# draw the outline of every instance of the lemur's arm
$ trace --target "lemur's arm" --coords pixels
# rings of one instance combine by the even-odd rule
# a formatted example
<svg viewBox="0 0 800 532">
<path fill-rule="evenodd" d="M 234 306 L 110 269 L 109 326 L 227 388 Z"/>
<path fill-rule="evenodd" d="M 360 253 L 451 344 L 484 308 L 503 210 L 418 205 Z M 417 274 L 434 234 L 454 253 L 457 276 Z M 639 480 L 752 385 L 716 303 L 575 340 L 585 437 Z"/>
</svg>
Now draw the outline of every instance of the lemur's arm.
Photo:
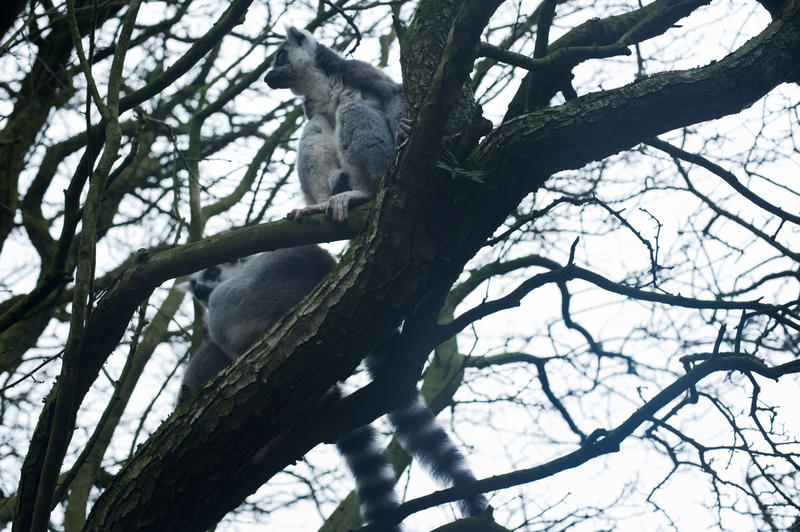
<svg viewBox="0 0 800 532">
<path fill-rule="evenodd" d="M 395 138 L 395 143 L 399 146 L 409 136 L 411 122 L 406 119 L 406 105 L 403 85 L 395 82 L 381 70 L 365 62 L 356 60 L 343 60 L 340 70 L 343 83 L 379 100 L 391 131 Z"/>
<path fill-rule="evenodd" d="M 199 388 L 210 379 L 225 367 L 231 360 L 222 350 L 222 349 L 208 338 L 206 339 L 199 349 L 194 353 L 191 356 L 185 370 L 178 398 L 179 403 L 185 399 L 188 393 Z"/>
</svg>

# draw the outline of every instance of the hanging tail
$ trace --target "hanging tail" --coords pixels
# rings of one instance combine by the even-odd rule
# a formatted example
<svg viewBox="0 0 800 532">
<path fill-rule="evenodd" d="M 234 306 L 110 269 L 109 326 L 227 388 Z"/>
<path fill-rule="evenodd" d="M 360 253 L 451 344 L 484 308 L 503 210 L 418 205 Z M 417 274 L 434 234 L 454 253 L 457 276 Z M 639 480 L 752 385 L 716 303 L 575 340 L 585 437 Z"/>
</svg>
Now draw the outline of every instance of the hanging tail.
<svg viewBox="0 0 800 532">
<path fill-rule="evenodd" d="M 418 390 L 415 389 L 395 411 L 389 413 L 388 417 L 403 448 L 424 464 L 436 479 L 457 486 L 470 483 L 476 480 L 463 455 L 455 445 L 447 433 L 437 422 L 434 415 L 424 402 Z M 459 501 L 464 516 L 474 516 L 482 513 L 489 504 L 484 494 L 478 494 Z M 367 367 L 374 380 L 381 373 L 386 361 L 382 350 L 378 350 L 366 358 Z"/>
<path fill-rule="evenodd" d="M 384 455 L 382 449 L 377 443 L 377 433 L 371 425 L 365 425 L 343 435 L 336 443 L 337 448 L 345 460 L 356 481 L 356 488 L 359 498 L 362 517 L 367 524 L 380 519 L 387 512 L 397 507 L 398 503 L 394 491 L 396 480 L 394 470 Z M 335 386 L 328 393 L 328 398 L 336 398 L 341 397 L 342 393 L 339 387 Z M 399 524 L 387 530 L 389 532 L 403 532 Z"/>
<path fill-rule="evenodd" d="M 455 486 L 471 483 L 476 480 L 464 457 L 441 426 L 437 422 L 433 414 L 423 401 L 419 393 L 415 391 L 397 410 L 389 413 L 388 417 L 403 447 L 428 467 L 432 475 L 438 479 L 451 482 Z M 483 494 L 478 494 L 459 501 L 464 516 L 474 516 L 482 513 L 489 503 Z"/>
</svg>

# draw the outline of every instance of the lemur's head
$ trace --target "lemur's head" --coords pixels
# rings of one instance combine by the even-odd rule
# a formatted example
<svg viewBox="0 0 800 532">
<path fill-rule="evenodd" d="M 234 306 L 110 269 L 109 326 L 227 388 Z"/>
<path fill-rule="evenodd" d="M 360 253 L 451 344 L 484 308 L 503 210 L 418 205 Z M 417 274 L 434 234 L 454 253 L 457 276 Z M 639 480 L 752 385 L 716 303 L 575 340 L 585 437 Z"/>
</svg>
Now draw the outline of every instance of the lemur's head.
<svg viewBox="0 0 800 532">
<path fill-rule="evenodd" d="M 244 257 L 225 263 L 216 265 L 190 274 L 188 281 L 178 285 L 178 288 L 187 293 L 191 293 L 194 298 L 205 307 L 207 307 L 211 292 L 221 283 L 240 274 L 243 267 L 250 257 Z"/>
<path fill-rule="evenodd" d="M 277 50 L 272 67 L 267 73 L 264 79 L 271 89 L 289 88 L 297 94 L 302 94 L 303 75 L 309 67 L 314 66 L 317 43 L 313 36 L 308 31 L 289 26 L 287 30 L 287 38 Z"/>
</svg>

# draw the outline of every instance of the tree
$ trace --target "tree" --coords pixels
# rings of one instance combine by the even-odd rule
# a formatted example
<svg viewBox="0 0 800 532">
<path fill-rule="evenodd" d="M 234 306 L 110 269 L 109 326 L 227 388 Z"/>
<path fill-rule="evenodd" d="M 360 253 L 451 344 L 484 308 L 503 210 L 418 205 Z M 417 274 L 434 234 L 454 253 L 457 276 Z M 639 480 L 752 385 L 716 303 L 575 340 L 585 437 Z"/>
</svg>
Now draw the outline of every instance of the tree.
<svg viewBox="0 0 800 532">
<path fill-rule="evenodd" d="M 0 238 L 7 300 L 0 306 L 0 367 L 5 372 L 2 459 L 5 497 L 0 516 L 20 532 L 53 526 L 71 530 L 206 529 L 237 508 L 264 523 L 300 496 L 276 487 L 277 502 L 241 506 L 245 498 L 312 449 L 391 410 L 425 372 L 423 390 L 436 411 L 452 405 L 453 426 L 488 463 L 476 484 L 411 499 L 395 513 L 398 520 L 472 491 L 490 492 L 498 524 L 515 529 L 622 526 L 633 521 L 677 528 L 688 518 L 667 497 L 689 481 L 707 511 L 700 519 L 709 526 L 786 529 L 798 520 L 798 441 L 791 425 L 796 405 L 775 391 L 797 384 L 799 342 L 796 190 L 800 15 L 798 0 L 726 3 L 720 6 L 694 0 L 610 3 L 423 0 L 412 2 L 323 1 L 289 9 L 288 3 L 236 0 L 220 8 L 188 2 L 30 3 L 2 43 L 4 105 L 0 147 Z M 267 92 L 262 83 L 283 24 L 300 14 L 322 42 L 384 66 L 398 53 L 413 129 L 372 204 L 357 209 L 347 224 L 280 220 L 294 200 L 293 136 L 302 122 L 298 101 Z M 180 290 L 162 283 L 201 268 L 264 250 L 355 238 L 332 275 L 226 372 L 171 415 L 180 363 L 196 343 Z M 318 400 L 331 385 L 352 375 L 362 357 L 402 324 L 402 333 L 390 341 L 394 379 L 369 383 L 335 404 L 320 406 Z M 568 496 L 600 470 L 622 478 L 624 485 L 604 484 L 595 500 Z M 327 530 L 347 530 L 358 525 L 352 496 L 326 523 Z M 319 490 L 317 472 L 304 480 L 326 515 L 342 490 Z M 454 522 L 447 530 L 487 530 L 486 520 Z M 408 462 L 390 447 L 399 470 Z M 571 487 L 559 484 L 576 467 Z"/>
</svg>

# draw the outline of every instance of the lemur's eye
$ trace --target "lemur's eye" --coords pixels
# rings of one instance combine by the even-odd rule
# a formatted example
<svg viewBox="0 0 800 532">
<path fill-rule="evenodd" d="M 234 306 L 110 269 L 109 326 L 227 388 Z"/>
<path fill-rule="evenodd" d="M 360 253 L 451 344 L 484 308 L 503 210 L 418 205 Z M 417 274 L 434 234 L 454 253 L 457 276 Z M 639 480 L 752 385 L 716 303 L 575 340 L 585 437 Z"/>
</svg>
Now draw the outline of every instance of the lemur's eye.
<svg viewBox="0 0 800 532">
<path fill-rule="evenodd" d="M 206 269 L 203 273 L 203 280 L 210 281 L 215 281 L 219 279 L 221 274 L 220 268 L 217 266 L 213 266 Z"/>
</svg>

